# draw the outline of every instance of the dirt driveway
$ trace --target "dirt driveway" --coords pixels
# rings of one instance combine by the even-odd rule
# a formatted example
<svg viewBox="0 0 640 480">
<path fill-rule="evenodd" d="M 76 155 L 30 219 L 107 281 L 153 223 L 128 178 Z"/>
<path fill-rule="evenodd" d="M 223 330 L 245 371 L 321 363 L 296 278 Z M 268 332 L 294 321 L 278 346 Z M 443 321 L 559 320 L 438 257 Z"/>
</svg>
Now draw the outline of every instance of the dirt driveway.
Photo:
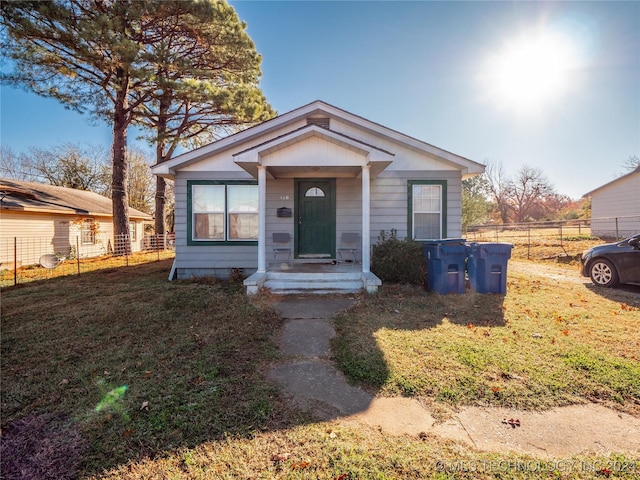
<svg viewBox="0 0 640 480">
<path fill-rule="evenodd" d="M 636 303 L 640 303 L 640 287 L 632 285 L 624 285 L 614 289 L 607 289 L 593 285 L 590 278 L 581 276 L 579 265 L 558 265 L 551 263 L 547 263 L 519 260 L 510 260 L 507 267 L 509 273 L 516 273 L 534 276 L 540 276 L 561 284 L 567 282 L 582 284 L 587 288 L 594 291 L 601 291 L 609 297 L 622 301 L 630 301 Z"/>
<path fill-rule="evenodd" d="M 554 280 L 578 283 L 591 284 L 589 278 L 583 277 L 580 273 L 579 266 L 565 265 L 555 265 L 551 263 L 547 263 L 518 260 L 509 260 L 508 267 L 508 271 L 532 275 L 541 276 Z"/>
</svg>

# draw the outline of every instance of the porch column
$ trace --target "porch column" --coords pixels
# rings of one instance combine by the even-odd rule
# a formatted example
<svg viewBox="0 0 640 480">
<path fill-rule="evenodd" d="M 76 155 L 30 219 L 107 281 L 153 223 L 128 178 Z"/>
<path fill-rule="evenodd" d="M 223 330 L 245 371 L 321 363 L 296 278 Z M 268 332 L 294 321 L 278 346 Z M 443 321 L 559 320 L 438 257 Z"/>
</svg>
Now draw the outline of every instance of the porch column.
<svg viewBox="0 0 640 480">
<path fill-rule="evenodd" d="M 258 218 L 259 222 L 258 235 L 258 272 L 266 272 L 266 190 L 266 168 L 261 165 L 257 166 L 258 173 L 259 205 Z"/>
<path fill-rule="evenodd" d="M 365 273 L 370 272 L 370 165 L 368 164 L 362 167 L 362 271 Z"/>
</svg>

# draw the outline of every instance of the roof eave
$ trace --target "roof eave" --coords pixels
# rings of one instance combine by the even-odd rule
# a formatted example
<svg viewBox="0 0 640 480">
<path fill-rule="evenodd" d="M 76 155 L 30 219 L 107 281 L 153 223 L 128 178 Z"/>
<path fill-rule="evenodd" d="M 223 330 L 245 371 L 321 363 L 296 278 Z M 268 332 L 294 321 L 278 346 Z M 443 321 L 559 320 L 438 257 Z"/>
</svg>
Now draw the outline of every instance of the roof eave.
<svg viewBox="0 0 640 480">
<path fill-rule="evenodd" d="M 484 172 L 485 166 L 479 163 L 427 143 L 392 129 L 319 100 L 317 100 L 269 120 L 195 150 L 180 155 L 161 164 L 157 164 L 152 167 L 152 173 L 167 178 L 174 178 L 177 169 L 189 165 L 240 143 L 281 128 L 306 116 L 318 113 L 323 113 L 340 120 L 420 151 L 437 157 L 461 170 L 463 174 L 473 176 Z"/>
<path fill-rule="evenodd" d="M 30 206 L 20 206 L 0 204 L 0 208 L 3 210 L 19 212 L 38 213 L 43 213 L 68 216 L 99 217 L 105 217 L 112 218 L 113 216 L 111 213 L 97 212 L 75 210 L 71 208 L 67 207 L 59 209 L 42 208 Z M 153 220 L 153 216 L 142 213 L 135 213 L 129 212 L 129 219 Z"/>
<path fill-rule="evenodd" d="M 590 196 L 596 192 L 610 186 L 615 183 L 620 181 L 635 174 L 640 174 L 640 166 L 634 170 L 626 174 L 616 178 L 590 191 L 584 194 L 581 198 L 586 198 Z"/>
</svg>

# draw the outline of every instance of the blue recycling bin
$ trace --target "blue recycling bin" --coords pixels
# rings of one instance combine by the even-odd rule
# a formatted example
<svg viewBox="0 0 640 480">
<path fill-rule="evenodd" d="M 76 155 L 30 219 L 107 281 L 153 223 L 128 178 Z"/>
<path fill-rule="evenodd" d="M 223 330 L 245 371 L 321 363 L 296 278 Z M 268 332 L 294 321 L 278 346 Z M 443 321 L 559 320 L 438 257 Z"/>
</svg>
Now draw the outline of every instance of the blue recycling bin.
<svg viewBox="0 0 640 480">
<path fill-rule="evenodd" d="M 441 239 L 422 243 L 427 265 L 427 289 L 441 294 L 456 293 L 461 294 L 465 293 L 465 262 L 467 254 L 467 249 L 464 239 Z"/>
<path fill-rule="evenodd" d="M 472 243 L 468 245 L 468 257 L 467 264 L 470 287 L 472 291 L 479 293 L 493 293 L 506 294 L 507 265 L 510 258 L 513 245 L 508 243 Z"/>
</svg>

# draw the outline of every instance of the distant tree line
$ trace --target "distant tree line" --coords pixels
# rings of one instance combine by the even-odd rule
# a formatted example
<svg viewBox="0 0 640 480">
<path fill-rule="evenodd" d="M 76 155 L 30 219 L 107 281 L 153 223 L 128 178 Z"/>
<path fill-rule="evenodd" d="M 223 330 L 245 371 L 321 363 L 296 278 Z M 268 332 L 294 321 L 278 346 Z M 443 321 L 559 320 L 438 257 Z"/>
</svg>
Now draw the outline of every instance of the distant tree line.
<svg viewBox="0 0 640 480">
<path fill-rule="evenodd" d="M 6 145 L 1 146 L 0 177 L 31 182 L 36 182 L 94 192 L 111 198 L 111 171 L 108 151 L 101 146 L 66 143 L 48 148 L 31 148 L 24 152 L 16 153 Z M 154 216 L 155 179 L 149 168 L 154 158 L 140 149 L 133 148 L 127 150 L 127 192 L 129 206 Z M 172 181 L 166 190 L 167 204 L 164 213 L 172 230 L 173 209 L 174 203 Z"/>
<path fill-rule="evenodd" d="M 484 174 L 463 181 L 462 201 L 463 229 L 473 225 L 479 225 L 491 222 L 506 224 L 534 221 L 579 219 L 591 217 L 590 199 L 572 199 L 568 196 L 556 192 L 552 184 L 540 168 L 524 165 L 512 176 L 508 175 L 503 164 L 499 162 L 488 162 Z M 626 173 L 640 168 L 640 157 L 631 156 L 621 164 Z"/>
</svg>

